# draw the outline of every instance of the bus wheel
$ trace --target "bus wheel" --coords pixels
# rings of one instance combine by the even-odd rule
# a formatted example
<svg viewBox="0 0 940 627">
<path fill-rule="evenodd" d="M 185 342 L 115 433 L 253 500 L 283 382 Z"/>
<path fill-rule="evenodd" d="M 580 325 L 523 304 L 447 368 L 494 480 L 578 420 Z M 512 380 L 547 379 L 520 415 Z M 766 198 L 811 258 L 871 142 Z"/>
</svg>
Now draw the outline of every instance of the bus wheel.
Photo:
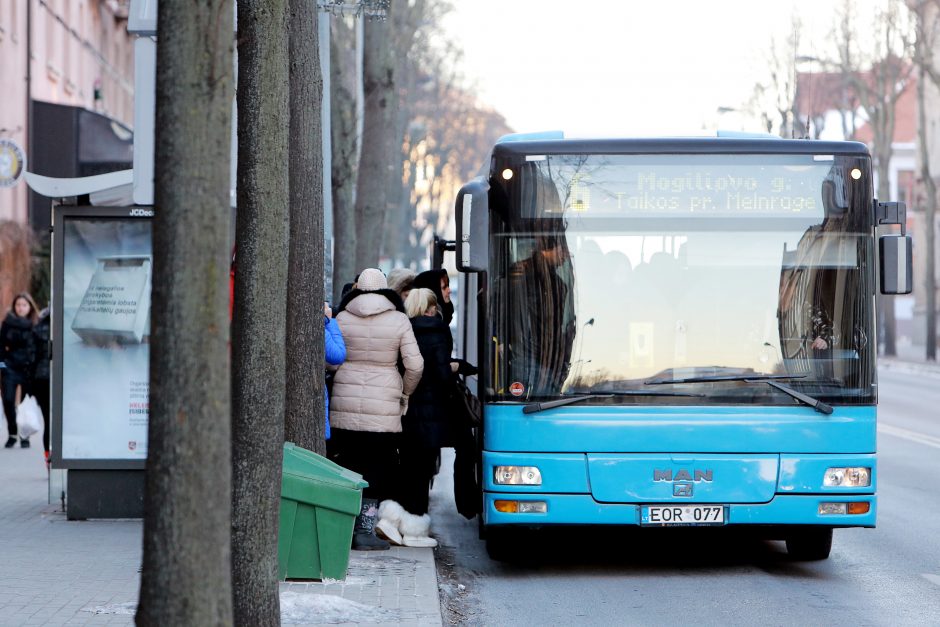
<svg viewBox="0 0 940 627">
<path fill-rule="evenodd" d="M 809 527 L 790 532 L 786 539 L 786 544 L 789 556 L 794 560 L 807 561 L 825 560 L 830 556 L 833 534 L 833 529 L 828 527 Z"/>
<path fill-rule="evenodd" d="M 485 529 L 485 540 L 487 552 L 490 558 L 496 561 L 510 561 L 517 555 L 515 541 L 518 537 L 518 534 L 513 532 L 516 530 L 497 527 L 490 527 Z"/>
</svg>

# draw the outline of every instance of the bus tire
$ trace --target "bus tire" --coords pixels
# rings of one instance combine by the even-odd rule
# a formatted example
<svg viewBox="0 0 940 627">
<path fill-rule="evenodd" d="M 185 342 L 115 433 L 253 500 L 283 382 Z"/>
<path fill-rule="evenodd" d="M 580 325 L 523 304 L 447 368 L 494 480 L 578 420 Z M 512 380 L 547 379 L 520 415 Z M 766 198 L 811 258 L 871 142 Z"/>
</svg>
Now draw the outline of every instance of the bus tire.
<svg viewBox="0 0 940 627">
<path fill-rule="evenodd" d="M 828 559 L 831 551 L 833 532 L 832 527 L 807 527 L 789 533 L 786 538 L 786 544 L 789 556 L 794 560 L 805 561 L 815 561 Z"/>
</svg>

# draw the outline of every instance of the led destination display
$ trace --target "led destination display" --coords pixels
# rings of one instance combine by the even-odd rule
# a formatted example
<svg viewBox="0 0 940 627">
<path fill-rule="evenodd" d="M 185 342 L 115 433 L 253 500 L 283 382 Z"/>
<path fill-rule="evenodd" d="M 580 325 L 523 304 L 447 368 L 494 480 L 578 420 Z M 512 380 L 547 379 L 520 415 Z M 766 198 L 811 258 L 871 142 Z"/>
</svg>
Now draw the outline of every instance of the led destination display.
<svg viewBox="0 0 940 627">
<path fill-rule="evenodd" d="M 561 202 L 539 202 L 541 215 L 563 212 L 580 217 L 751 217 L 767 216 L 784 217 L 821 217 L 834 208 L 845 206 L 846 190 L 843 174 L 829 162 L 794 165 L 760 164 L 751 165 L 733 164 L 621 164 L 605 162 L 556 162 L 571 159 L 554 157 L 538 165 L 541 174 L 553 180 Z"/>
</svg>

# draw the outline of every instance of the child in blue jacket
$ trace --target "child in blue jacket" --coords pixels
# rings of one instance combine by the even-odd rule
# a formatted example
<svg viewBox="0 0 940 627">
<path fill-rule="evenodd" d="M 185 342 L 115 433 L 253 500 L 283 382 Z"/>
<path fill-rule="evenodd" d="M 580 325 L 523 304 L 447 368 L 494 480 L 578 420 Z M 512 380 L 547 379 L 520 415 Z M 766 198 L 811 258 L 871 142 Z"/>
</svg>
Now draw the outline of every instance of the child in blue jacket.
<svg viewBox="0 0 940 627">
<path fill-rule="evenodd" d="M 339 326 L 336 320 L 331 317 L 332 313 L 328 303 L 324 305 L 325 340 L 325 360 L 327 364 L 334 366 L 338 366 L 344 362 L 346 358 L 346 349 L 344 340 Z M 326 418 L 325 439 L 330 439 L 329 404 L 329 392 L 325 389 L 326 409 Z"/>
</svg>

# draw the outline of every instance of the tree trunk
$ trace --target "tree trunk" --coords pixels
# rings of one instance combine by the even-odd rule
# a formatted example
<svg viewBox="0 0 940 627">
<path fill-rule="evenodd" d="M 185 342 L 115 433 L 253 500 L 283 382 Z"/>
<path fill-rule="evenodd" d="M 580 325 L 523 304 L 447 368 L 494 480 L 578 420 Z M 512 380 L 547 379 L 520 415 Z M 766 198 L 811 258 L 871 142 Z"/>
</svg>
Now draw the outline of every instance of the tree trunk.
<svg viewBox="0 0 940 627">
<path fill-rule="evenodd" d="M 162 0 L 159 7 L 159 39 L 156 80 L 155 199 L 151 325 L 149 441 L 145 503 L 143 565 L 136 623 L 140 625 L 231 625 L 233 620 L 231 565 L 231 440 L 227 270 L 229 263 L 231 125 L 233 88 L 233 1 L 211 0 L 196 5 L 180 0 Z"/>
<path fill-rule="evenodd" d="M 290 144 L 289 148 L 290 212 L 290 233 L 287 302 L 286 391 L 285 405 L 285 439 L 325 456 L 324 354 L 323 317 L 320 304 L 324 302 L 323 275 L 323 226 L 321 112 L 322 79 L 318 50 L 317 5 L 309 0 L 290 0 Z"/>
<path fill-rule="evenodd" d="M 357 272 L 355 255 L 356 247 L 356 229 L 354 207 L 354 196 L 356 180 L 355 169 L 358 159 L 358 144 L 356 130 L 356 101 L 348 68 L 356 65 L 347 60 L 354 55 L 349 54 L 348 45 L 354 33 L 344 26 L 340 20 L 333 20 L 331 27 L 331 60 L 330 75 L 332 168 L 331 179 L 333 210 L 333 303 L 335 308 L 339 303 L 343 285 L 352 282 Z"/>
<path fill-rule="evenodd" d="M 936 185 L 930 171 L 926 114 L 926 73 L 923 65 L 926 61 L 921 57 L 920 75 L 917 85 L 918 107 L 918 132 L 919 158 L 921 165 L 921 176 L 924 182 L 925 202 L 926 269 L 924 281 L 926 301 L 926 337 L 925 356 L 927 360 L 936 361 L 937 336 L 936 315 L 935 238 L 935 221 L 937 198 Z"/>
<path fill-rule="evenodd" d="M 386 209 L 387 181 L 391 171 L 388 161 L 394 126 L 395 73 L 395 64 L 389 49 L 388 23 L 368 20 L 364 25 L 364 59 L 363 68 L 364 105 L 363 132 L 357 181 L 355 210 L 357 239 L 356 244 L 355 264 L 357 272 L 369 267 L 376 267 L 380 257 L 381 235 Z"/>
<path fill-rule="evenodd" d="M 289 129 L 288 78 L 287 0 L 238 0 L 238 172 L 236 236 L 238 254 L 232 339 L 233 445 L 232 557 L 235 619 L 239 625 L 278 625 L 280 620 L 277 576 L 278 570 L 277 545 L 282 454 L 284 438 L 286 299 L 289 231 L 288 196 L 288 133 Z"/>
</svg>

